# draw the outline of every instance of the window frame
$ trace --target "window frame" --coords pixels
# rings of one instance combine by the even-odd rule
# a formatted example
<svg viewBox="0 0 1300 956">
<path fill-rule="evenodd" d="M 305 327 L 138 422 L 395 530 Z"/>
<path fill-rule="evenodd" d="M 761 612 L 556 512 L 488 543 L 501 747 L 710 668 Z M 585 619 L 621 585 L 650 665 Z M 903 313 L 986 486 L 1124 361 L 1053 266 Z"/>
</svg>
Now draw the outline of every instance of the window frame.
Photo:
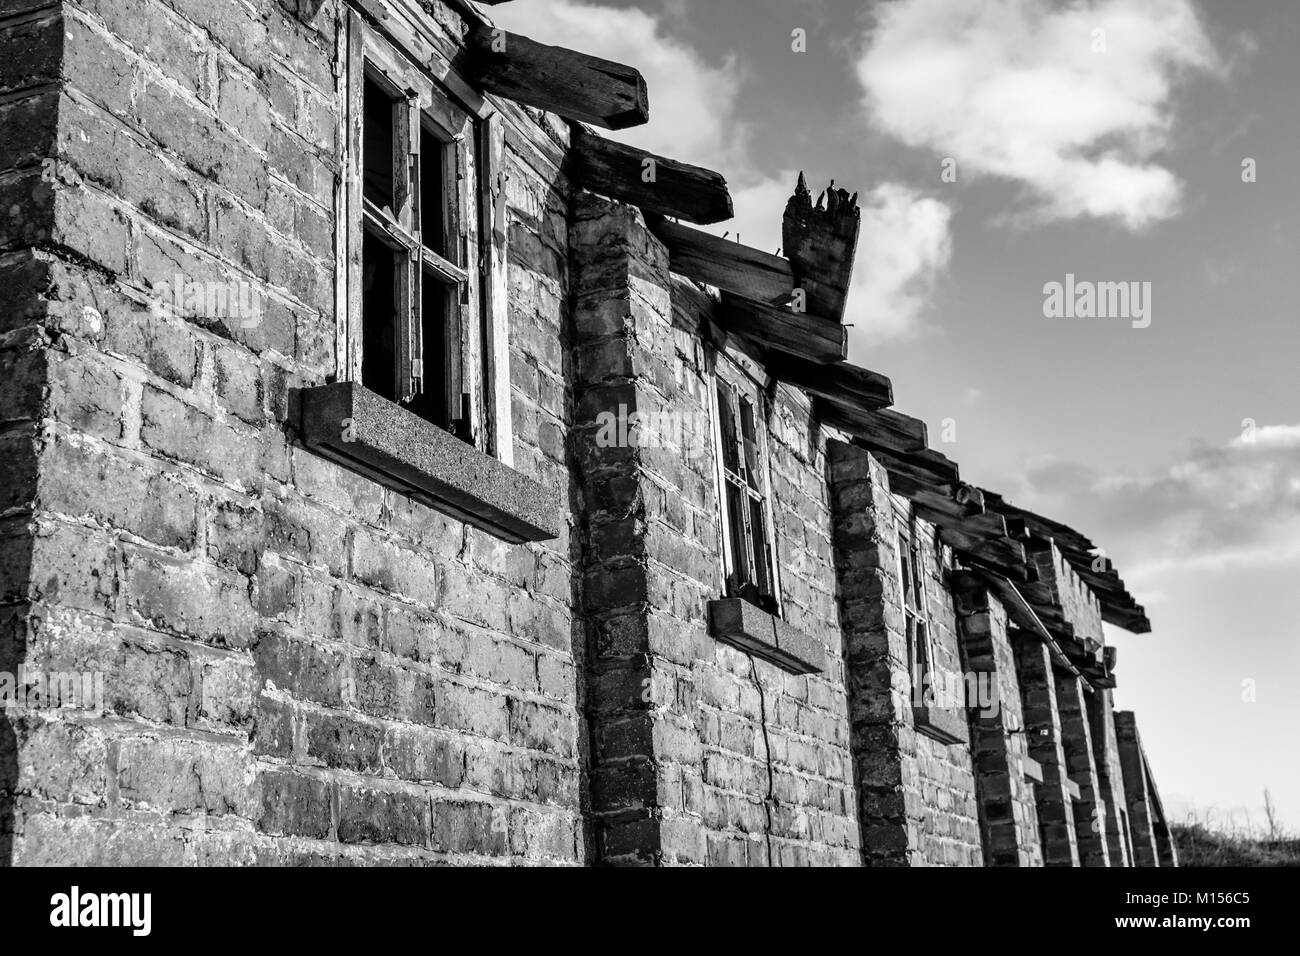
<svg viewBox="0 0 1300 956">
<path fill-rule="evenodd" d="M 909 676 L 913 689 L 915 707 L 925 707 L 924 688 L 936 688 L 936 663 L 933 627 L 928 588 L 929 567 L 926 558 L 926 548 L 922 547 L 916 514 L 910 508 L 906 514 L 895 512 L 899 520 L 897 567 L 900 596 L 904 617 L 904 636 L 907 648 Z M 918 689 L 922 690 L 922 698 L 916 701 L 915 694 Z M 926 681 L 918 686 L 918 675 Z"/>
<path fill-rule="evenodd" d="M 709 377 L 709 402 L 713 429 L 718 501 L 718 515 L 722 544 L 720 560 L 725 596 L 749 599 L 740 591 L 752 585 L 768 603 L 749 602 L 778 617 L 782 616 L 783 605 L 776 531 L 773 508 L 765 388 L 740 362 L 720 350 L 711 350 L 711 373 Z M 753 579 L 754 555 L 753 507 L 760 507 L 765 532 L 763 545 L 768 591 L 764 592 Z M 741 583 L 736 532 L 731 515 L 729 486 L 734 486 L 743 494 L 749 505 L 741 516 L 746 579 Z M 734 425 L 731 445 L 739 470 L 729 468 L 720 397 L 725 388 L 732 396 L 729 415 Z M 748 400 L 752 421 L 752 437 L 746 442 L 741 414 L 741 400 Z"/>
<path fill-rule="evenodd" d="M 425 350 L 421 314 L 424 289 L 431 281 L 446 288 L 445 392 L 434 405 L 435 422 L 508 466 L 514 465 L 509 365 L 505 205 L 505 134 L 501 115 L 487 101 L 471 102 L 457 91 L 467 86 L 451 73 L 433 75 L 400 45 L 354 10 L 349 10 L 347 35 L 339 41 L 347 56 L 338 84 L 346 106 L 342 123 L 343 174 L 336 198 L 339 227 L 337 380 L 364 383 L 364 242 L 368 233 L 392 249 L 400 271 L 412 277 L 397 292 L 393 382 L 398 404 L 423 390 Z M 390 218 L 365 195 L 364 141 L 366 80 L 378 83 L 387 95 L 405 100 L 394 105 L 394 207 Z M 419 221 L 422 131 L 443 147 L 442 235 L 433 241 L 421 233 Z"/>
</svg>

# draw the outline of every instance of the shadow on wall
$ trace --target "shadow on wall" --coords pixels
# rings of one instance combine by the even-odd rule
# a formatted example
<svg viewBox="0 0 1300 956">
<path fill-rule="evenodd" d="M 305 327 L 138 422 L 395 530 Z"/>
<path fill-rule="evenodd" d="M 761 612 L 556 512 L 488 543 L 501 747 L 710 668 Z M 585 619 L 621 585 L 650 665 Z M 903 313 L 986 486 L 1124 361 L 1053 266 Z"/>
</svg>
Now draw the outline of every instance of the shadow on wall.
<svg viewBox="0 0 1300 956">
<path fill-rule="evenodd" d="M 0 867 L 9 867 L 14 863 L 14 839 L 16 808 L 16 794 L 18 786 L 18 753 L 16 723 L 21 717 L 13 714 L 0 702 Z M 11 607 L 0 610 L 0 674 L 16 676 L 25 656 L 25 643 L 23 635 L 27 613 L 26 606 Z"/>
</svg>

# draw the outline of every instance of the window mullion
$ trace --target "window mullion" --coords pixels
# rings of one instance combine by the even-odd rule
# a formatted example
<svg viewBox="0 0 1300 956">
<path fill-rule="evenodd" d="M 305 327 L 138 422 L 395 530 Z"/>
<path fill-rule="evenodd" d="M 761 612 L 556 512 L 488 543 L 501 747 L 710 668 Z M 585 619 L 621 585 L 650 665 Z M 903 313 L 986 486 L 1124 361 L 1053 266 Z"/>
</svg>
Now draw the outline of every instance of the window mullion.
<svg viewBox="0 0 1300 956">
<path fill-rule="evenodd" d="M 396 349 L 398 402 L 409 402 L 421 393 L 423 380 L 421 311 L 420 290 L 422 279 L 422 253 L 419 246 L 418 194 L 419 130 L 419 102 L 417 93 L 408 90 L 404 98 L 394 103 L 394 180 L 397 208 L 395 213 L 399 226 L 412 237 L 416 245 L 407 247 L 406 261 L 398 270 Z"/>
</svg>

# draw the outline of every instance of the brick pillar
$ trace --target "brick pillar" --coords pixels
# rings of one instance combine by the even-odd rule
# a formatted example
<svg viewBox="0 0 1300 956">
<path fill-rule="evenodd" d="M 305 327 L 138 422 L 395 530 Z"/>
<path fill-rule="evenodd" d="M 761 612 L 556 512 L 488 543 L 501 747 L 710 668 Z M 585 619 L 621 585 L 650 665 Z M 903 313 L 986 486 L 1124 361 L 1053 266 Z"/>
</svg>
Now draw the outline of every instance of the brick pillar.
<svg viewBox="0 0 1300 956">
<path fill-rule="evenodd" d="M 37 503 L 39 461 L 50 443 L 40 423 L 49 416 L 47 395 L 60 384 L 51 379 L 49 355 L 58 341 L 48 334 L 60 324 L 48 314 L 54 255 L 36 248 L 64 243 L 69 232 L 58 215 L 55 179 L 44 165 L 57 155 L 65 57 L 63 39 L 66 27 L 58 4 L 34 17 L 12 17 L 0 31 L 0 56 L 11 68 L 4 76 L 5 95 L 0 105 L 0 169 L 7 169 L 0 191 L 0 321 L 0 443 L 0 637 L 0 673 L 16 676 L 29 668 L 42 622 L 40 603 L 47 592 L 76 584 L 49 574 L 50 531 L 39 523 Z M 38 841 L 24 838 L 25 815 L 37 813 L 54 753 L 78 753 L 77 729 L 71 722 L 47 721 L 40 715 L 0 707 L 0 868 L 22 863 L 36 854 L 22 851 Z M 57 765 L 65 779 L 74 779 L 76 771 Z"/>
<path fill-rule="evenodd" d="M 706 838 L 696 805 L 687 805 L 700 790 L 701 742 L 696 730 L 690 664 L 704 635 L 704 591 L 716 573 L 711 553 L 700 547 L 689 553 L 701 566 L 682 567 L 681 541 L 651 530 L 671 522 L 666 487 L 679 496 L 712 494 L 702 477 L 710 459 L 684 465 L 681 453 L 614 436 L 606 423 L 648 419 L 660 412 L 692 410 L 686 398 L 671 391 L 673 343 L 667 255 L 636 209 L 587 195 L 578 199 L 571 228 L 576 415 L 573 446 L 583 498 L 583 602 L 588 634 L 587 697 L 591 739 L 591 810 L 598 863 L 654 865 L 707 862 Z M 699 582 L 693 615 L 678 613 L 674 595 L 685 593 L 682 575 Z M 697 468 L 694 482 L 673 469 Z"/>
<path fill-rule="evenodd" d="M 1153 815 L 1144 758 L 1133 712 L 1118 711 L 1114 713 L 1115 724 L 1132 840 L 1134 866 L 1160 866 L 1153 822 Z"/>
<path fill-rule="evenodd" d="M 1056 674 L 1056 695 L 1068 776 L 1079 788 L 1080 797 L 1076 804 L 1076 840 L 1082 866 L 1110 866 L 1106 835 L 1106 809 L 1098 778 L 1084 686 L 1081 678 L 1065 674 Z"/>
<path fill-rule="evenodd" d="M 1043 782 L 1036 789 L 1036 799 L 1042 837 L 1044 863 L 1048 866 L 1078 866 L 1080 861 L 1068 783 L 1068 777 L 1049 649 L 1036 636 L 1013 628 L 1011 632 L 1023 707 L 1024 729 L 1030 756 L 1042 766 Z"/>
<path fill-rule="evenodd" d="M 892 509 L 886 476 L 864 450 L 834 440 L 828 445 L 835 530 L 836 567 L 839 586 L 855 782 L 858 794 L 863 860 L 867 866 L 904 866 L 920 863 L 918 822 L 921 796 L 911 712 L 911 693 L 901 601 L 892 569 L 897 565 L 897 539 L 887 518 Z"/>
<path fill-rule="evenodd" d="M 1177 851 L 1167 820 L 1161 818 L 1156 822 L 1155 831 L 1158 865 L 1164 867 L 1175 867 L 1179 866 Z"/>
<path fill-rule="evenodd" d="M 1107 811 L 1105 833 L 1111 866 L 1132 866 L 1131 839 L 1127 832 L 1127 814 L 1113 714 L 1113 690 L 1099 689 L 1088 697 L 1089 720 L 1100 789 Z"/>
<path fill-rule="evenodd" d="M 1018 731 L 1024 726 L 1019 685 L 1005 610 L 976 577 L 962 571 L 953 576 L 960 636 L 968 671 L 988 676 L 993 693 L 989 707 L 968 707 L 981 827 L 987 866 L 1041 866 L 1043 861 L 1033 786 L 1025 777 L 1024 761 L 1028 754 L 1026 735 Z"/>
</svg>

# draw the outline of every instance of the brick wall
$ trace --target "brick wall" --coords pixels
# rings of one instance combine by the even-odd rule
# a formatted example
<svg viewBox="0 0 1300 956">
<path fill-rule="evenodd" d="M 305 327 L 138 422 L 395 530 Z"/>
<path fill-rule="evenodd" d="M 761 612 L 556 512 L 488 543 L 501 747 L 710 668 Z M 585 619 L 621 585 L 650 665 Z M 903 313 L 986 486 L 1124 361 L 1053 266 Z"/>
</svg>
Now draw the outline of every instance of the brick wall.
<svg viewBox="0 0 1300 956">
<path fill-rule="evenodd" d="M 500 102 L 506 141 L 510 389 L 514 467 L 553 491 L 564 519 L 557 540 L 514 547 L 306 450 L 295 433 L 297 391 L 339 376 L 336 199 L 343 179 L 341 0 L 9 0 L 0 26 L 0 246 L 0 671 L 103 674 L 104 698 L 82 708 L 0 716 L 0 863 L 633 863 L 703 865 L 982 864 L 987 847 L 1036 863 L 1027 785 L 1015 769 L 1027 745 L 1013 724 L 1043 728 L 1056 790 L 1039 788 L 1038 806 L 1067 810 L 1062 716 L 1045 651 L 1019 643 L 995 602 L 969 607 L 954 601 L 953 557 L 920 521 L 938 675 L 952 680 L 974 666 L 996 675 L 1000 714 L 974 726 L 976 755 L 1006 769 L 1004 795 L 992 766 L 978 784 L 963 714 L 955 744 L 917 729 L 896 566 L 898 532 L 909 511 L 870 456 L 828 439 L 804 394 L 779 384 L 767 389 L 771 493 L 782 618 L 825 651 L 823 672 L 799 676 L 709 636 L 708 602 L 723 596 L 722 544 L 709 393 L 714 349 L 747 363 L 738 343 L 716 340 L 713 296 L 670 275 L 666 253 L 635 209 L 578 192 L 563 171 L 568 129 L 554 117 Z M 253 316 L 171 314 L 158 304 L 176 278 L 251 289 Z M 632 448 L 598 442 L 599 416 L 621 411 L 673 414 L 688 438 Z M 437 0 L 426 5 L 429 42 L 454 59 L 466 24 Z M 1083 633 L 1101 635 L 1096 601 L 1062 569 L 1060 598 Z M 1125 741 L 1096 734 L 1096 767 L 1118 767 Z M 1068 826 L 1044 852 L 1050 863 L 1079 858 Z M 1006 802 L 1012 842 L 990 828 Z"/>
<path fill-rule="evenodd" d="M 58 100 L 55 163 L 7 185 L 35 196 L 21 237 L 5 237 L 6 251 L 23 241 L 39 246 L 40 309 L 5 319 L 14 336 L 47 336 L 48 398 L 42 415 L 37 484 L 27 501 L 34 544 L 27 592 L 26 667 L 105 672 L 104 710 L 15 718 L 7 760 L 17 793 L 13 855 L 16 862 L 368 862 L 509 859 L 566 862 L 581 860 L 578 683 L 575 677 L 573 557 L 569 537 L 531 547 L 510 547 L 305 452 L 287 425 L 291 391 L 334 375 L 334 193 L 340 165 L 335 43 L 339 3 L 327 2 L 304 24 L 276 3 L 232 4 L 182 0 L 81 1 L 46 5 L 66 64 L 45 96 Z M 541 130 L 515 110 L 510 207 L 513 376 L 517 467 L 571 499 L 564 436 L 571 413 L 565 364 L 567 241 L 562 183 L 523 142 Z M 192 280 L 243 280 L 254 287 L 262 318 L 255 324 L 160 317 L 149 310 L 151 296 L 179 273 Z M 54 196 L 48 223 L 35 219 L 48 193 Z M 7 256 L 5 268 L 38 266 Z"/>
<path fill-rule="evenodd" d="M 1075 818 L 1069 786 L 1070 778 L 1062 736 L 1061 714 L 1059 709 L 1050 650 L 1038 636 L 1012 627 L 1010 634 L 1020 686 L 1024 733 L 1027 738 L 1029 754 L 1041 767 L 1043 780 L 1035 789 L 1043 859 L 1045 866 L 1080 866 L 1080 857 Z"/>
<path fill-rule="evenodd" d="M 973 769 L 968 744 L 944 744 L 916 729 L 898 572 L 898 501 L 890 494 L 886 474 L 866 452 L 838 441 L 832 445 L 830 478 L 836 517 L 836 552 L 853 737 L 852 744 L 863 834 L 863 856 L 868 865 L 980 865 L 983 861 Z M 957 638 L 956 616 L 948 579 L 951 560 L 929 563 L 934 577 L 928 584 L 938 674 L 960 677 L 964 670 Z M 933 549 L 933 529 L 921 522 L 922 546 Z"/>
<path fill-rule="evenodd" d="M 972 673 L 988 676 L 992 707 L 970 708 L 969 715 L 986 866 L 1042 866 L 1043 856 L 1039 833 L 1034 781 L 1026 774 L 1026 762 L 1030 757 L 1021 693 L 1006 610 L 978 579 L 966 575 L 956 589 L 960 629 L 967 666 Z"/>
<path fill-rule="evenodd" d="M 847 727 L 830 564 L 830 527 L 820 449 L 808 450 L 811 431 L 807 403 L 779 390 L 773 414 L 772 488 L 784 605 L 788 621 L 826 643 L 830 665 L 825 675 L 795 676 L 708 636 L 707 603 L 723 595 L 716 463 L 709 414 L 708 358 L 698 327 L 712 302 L 689 286 L 669 280 L 666 252 L 632 208 L 585 195 L 574 215 L 573 240 L 578 416 L 576 444 L 586 507 L 584 526 L 591 671 L 593 805 L 601 861 L 615 863 L 793 865 L 855 863 L 857 850 L 847 751 Z M 600 415 L 617 415 L 620 407 L 648 421 L 666 411 L 683 423 L 680 441 L 669 435 L 616 447 L 600 441 Z"/>
<path fill-rule="evenodd" d="M 1113 690 L 1100 689 L 1088 697 L 1089 720 L 1099 784 L 1106 807 L 1106 837 L 1110 866 L 1133 866 L 1126 800 L 1114 715 Z"/>
</svg>

